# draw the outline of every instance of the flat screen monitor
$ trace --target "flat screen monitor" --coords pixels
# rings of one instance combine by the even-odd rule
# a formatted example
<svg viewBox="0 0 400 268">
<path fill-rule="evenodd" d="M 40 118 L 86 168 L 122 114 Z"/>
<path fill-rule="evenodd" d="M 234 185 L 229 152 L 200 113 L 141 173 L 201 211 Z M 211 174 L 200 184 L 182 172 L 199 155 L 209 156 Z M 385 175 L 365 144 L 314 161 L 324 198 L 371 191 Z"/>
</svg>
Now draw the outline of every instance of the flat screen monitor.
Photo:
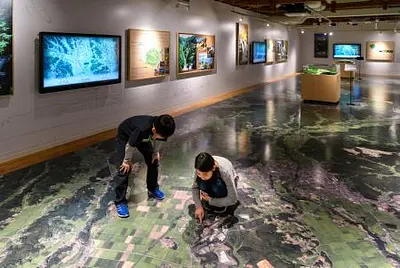
<svg viewBox="0 0 400 268">
<path fill-rule="evenodd" d="M 120 83 L 121 81 L 121 36 L 107 35 L 83 34 L 69 33 L 39 32 L 40 53 L 39 62 L 40 67 L 39 88 L 39 93 L 48 93 L 80 88 Z"/>
<path fill-rule="evenodd" d="M 340 58 L 344 59 L 355 58 L 361 57 L 361 44 L 334 44 L 333 47 L 333 57 L 337 59 Z"/>
<path fill-rule="evenodd" d="M 266 42 L 253 42 L 252 45 L 252 62 L 253 64 L 262 63 L 266 63 Z"/>
</svg>

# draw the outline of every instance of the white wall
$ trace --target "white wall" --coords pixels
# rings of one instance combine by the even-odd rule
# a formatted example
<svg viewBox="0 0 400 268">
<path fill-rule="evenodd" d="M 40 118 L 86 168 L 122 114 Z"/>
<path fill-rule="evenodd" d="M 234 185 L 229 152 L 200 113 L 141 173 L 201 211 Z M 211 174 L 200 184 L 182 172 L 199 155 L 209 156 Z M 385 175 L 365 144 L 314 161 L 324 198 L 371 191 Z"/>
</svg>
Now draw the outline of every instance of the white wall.
<svg viewBox="0 0 400 268">
<path fill-rule="evenodd" d="M 314 31 L 307 30 L 304 34 L 301 34 L 301 64 L 311 64 L 315 63 L 322 64 L 332 64 L 333 60 L 333 43 L 361 43 L 362 55 L 366 58 L 366 41 L 395 41 L 395 62 L 390 63 L 380 62 L 374 62 L 362 61 L 361 74 L 378 75 L 400 75 L 400 49 L 396 49 L 400 44 L 400 34 L 396 34 L 385 32 L 381 33 L 378 31 L 334 31 L 333 26 L 333 35 L 329 37 L 329 58 L 314 58 Z M 317 33 L 323 33 L 327 30 L 323 31 L 315 31 Z"/>
<path fill-rule="evenodd" d="M 289 39 L 289 62 L 270 66 L 252 65 L 241 67 L 235 67 L 235 24 L 239 16 L 230 12 L 231 8 L 209 0 L 192 0 L 192 9 L 175 8 L 176 1 L 172 0 L 54 0 L 19 0 L 14 2 L 14 96 L 0 98 L 0 162 L 20 156 L 26 153 L 50 147 L 115 127 L 124 119 L 135 114 L 156 114 L 175 107 L 182 106 L 233 90 L 259 83 L 272 78 L 293 73 L 299 69 L 298 52 L 300 40 L 299 34 L 294 31 L 288 32 L 285 28 L 273 27 L 268 28 L 263 23 L 244 17 L 244 21 L 250 23 L 250 40 L 270 38 L 279 39 Z M 76 90 L 42 95 L 38 94 L 37 51 L 37 39 L 39 31 L 55 31 L 112 34 L 122 35 L 122 58 L 125 59 L 125 31 L 129 28 L 139 28 L 171 31 L 171 77 L 161 83 L 140 85 L 125 80 L 126 63 L 123 59 L 123 80 L 121 84 Z M 216 35 L 217 74 L 177 80 L 175 73 L 175 52 L 177 31 L 210 34 Z"/>
</svg>

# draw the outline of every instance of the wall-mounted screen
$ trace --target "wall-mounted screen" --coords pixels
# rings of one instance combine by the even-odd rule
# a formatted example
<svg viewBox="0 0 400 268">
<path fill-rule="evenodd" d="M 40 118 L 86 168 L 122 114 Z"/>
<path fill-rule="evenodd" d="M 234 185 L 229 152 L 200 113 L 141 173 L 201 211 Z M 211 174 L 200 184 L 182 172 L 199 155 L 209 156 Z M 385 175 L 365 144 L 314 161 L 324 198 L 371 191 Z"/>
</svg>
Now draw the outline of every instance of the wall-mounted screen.
<svg viewBox="0 0 400 268">
<path fill-rule="evenodd" d="M 254 64 L 261 63 L 265 63 L 266 61 L 266 43 L 265 41 L 263 42 L 253 42 L 252 45 L 252 63 Z"/>
<path fill-rule="evenodd" d="M 361 44 L 334 44 L 333 47 L 333 57 L 336 58 L 354 58 L 361 57 Z"/>
<path fill-rule="evenodd" d="M 39 79 L 40 83 L 39 88 L 39 93 L 47 93 L 86 87 L 120 83 L 121 81 L 121 36 L 82 34 L 42 32 L 39 34 L 40 50 L 40 75 Z"/>
</svg>

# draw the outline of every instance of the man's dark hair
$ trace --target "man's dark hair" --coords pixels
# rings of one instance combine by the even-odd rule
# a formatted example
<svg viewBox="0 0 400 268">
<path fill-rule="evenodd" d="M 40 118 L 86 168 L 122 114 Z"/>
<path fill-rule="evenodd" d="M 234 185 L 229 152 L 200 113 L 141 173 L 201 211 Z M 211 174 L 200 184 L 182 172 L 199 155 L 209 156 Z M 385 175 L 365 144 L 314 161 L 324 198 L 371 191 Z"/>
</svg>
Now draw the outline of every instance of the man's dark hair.
<svg viewBox="0 0 400 268">
<path fill-rule="evenodd" d="M 154 127 L 155 127 L 157 133 L 158 133 L 165 138 L 167 138 L 174 134 L 175 130 L 175 122 L 172 116 L 168 115 L 169 114 L 165 114 L 160 116 L 159 116 L 154 123 Z"/>
<path fill-rule="evenodd" d="M 202 172 L 207 172 L 212 170 L 214 166 L 215 162 L 214 158 L 209 154 L 205 152 L 201 152 L 203 153 L 198 154 L 195 160 L 195 169 L 196 169 Z"/>
</svg>

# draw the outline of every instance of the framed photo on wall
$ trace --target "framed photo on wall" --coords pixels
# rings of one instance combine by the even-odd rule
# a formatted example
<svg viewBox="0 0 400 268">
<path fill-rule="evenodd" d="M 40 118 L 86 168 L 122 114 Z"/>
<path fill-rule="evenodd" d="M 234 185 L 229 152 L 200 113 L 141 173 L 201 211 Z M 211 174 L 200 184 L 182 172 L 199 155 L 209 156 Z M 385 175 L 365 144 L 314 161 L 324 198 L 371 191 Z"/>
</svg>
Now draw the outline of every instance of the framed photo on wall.
<svg viewBox="0 0 400 268">
<path fill-rule="evenodd" d="M 315 35 L 314 33 L 314 57 L 317 58 L 328 58 L 329 40 L 329 38 L 327 34 L 316 33 Z"/>
<path fill-rule="evenodd" d="M 207 35 L 184 33 L 177 33 L 177 75 L 188 73 L 208 72 L 216 69 L 216 61 L 215 40 L 215 36 L 211 35 Z"/>
<path fill-rule="evenodd" d="M 247 65 L 249 62 L 249 49 L 248 28 L 248 24 L 238 23 L 236 25 L 236 65 Z"/>
<path fill-rule="evenodd" d="M 267 54 L 266 63 L 269 64 L 273 64 L 275 59 L 275 41 L 271 39 L 267 39 L 266 41 L 267 47 Z"/>
<path fill-rule="evenodd" d="M 0 95 L 13 95 L 13 33 L 12 35 L 13 29 L 12 4 L 12 0 L 2 0 L 0 3 Z"/>
<path fill-rule="evenodd" d="M 286 40 L 276 40 L 275 43 L 275 62 L 278 63 L 287 62 L 288 58 L 288 41 Z"/>
</svg>

